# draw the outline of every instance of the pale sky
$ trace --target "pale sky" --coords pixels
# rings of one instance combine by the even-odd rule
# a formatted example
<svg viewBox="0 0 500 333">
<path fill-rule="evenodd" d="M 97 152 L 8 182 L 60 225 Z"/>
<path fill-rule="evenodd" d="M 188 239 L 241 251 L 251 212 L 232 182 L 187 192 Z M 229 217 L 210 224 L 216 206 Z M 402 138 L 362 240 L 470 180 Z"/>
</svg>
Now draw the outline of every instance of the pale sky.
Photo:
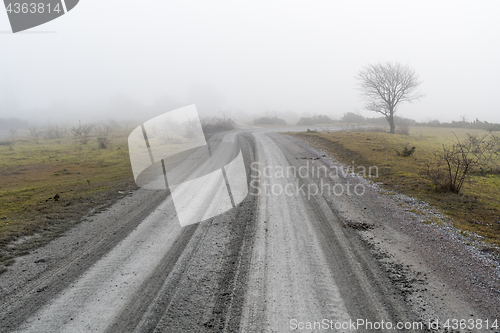
<svg viewBox="0 0 500 333">
<path fill-rule="evenodd" d="M 500 123 L 500 40 L 500 1 L 291 1 L 205 1 L 127 0 L 116 1 L 82 0 L 75 8 L 62 17 L 22 33 L 12 34 L 6 12 L 0 8 L 0 118 L 19 117 L 34 121 L 69 119 L 148 117 L 190 104 L 196 104 L 201 115 L 223 111 L 231 115 L 292 111 L 297 113 L 324 114 L 339 117 L 345 112 L 357 112 L 370 117 L 377 115 L 364 109 L 354 77 L 362 67 L 375 62 L 395 61 L 412 66 L 423 82 L 419 90 L 427 96 L 418 101 L 400 106 L 397 114 L 419 120 L 437 119 L 443 121 L 477 118 Z"/>
</svg>

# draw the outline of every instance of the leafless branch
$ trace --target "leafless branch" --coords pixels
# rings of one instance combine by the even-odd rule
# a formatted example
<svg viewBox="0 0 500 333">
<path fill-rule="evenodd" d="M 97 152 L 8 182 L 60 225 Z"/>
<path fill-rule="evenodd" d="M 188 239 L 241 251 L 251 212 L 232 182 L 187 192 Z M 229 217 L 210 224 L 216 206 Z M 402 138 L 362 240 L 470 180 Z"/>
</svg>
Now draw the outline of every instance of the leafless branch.
<svg viewBox="0 0 500 333">
<path fill-rule="evenodd" d="M 359 82 L 358 87 L 361 92 L 361 96 L 366 102 L 366 109 L 383 114 L 387 119 L 391 127 L 391 133 L 394 133 L 395 126 L 394 121 L 394 115 L 399 104 L 403 102 L 411 102 L 424 96 L 415 90 L 421 83 L 415 71 L 408 66 L 404 66 L 398 63 L 387 62 L 369 65 L 358 72 L 356 78 Z"/>
</svg>

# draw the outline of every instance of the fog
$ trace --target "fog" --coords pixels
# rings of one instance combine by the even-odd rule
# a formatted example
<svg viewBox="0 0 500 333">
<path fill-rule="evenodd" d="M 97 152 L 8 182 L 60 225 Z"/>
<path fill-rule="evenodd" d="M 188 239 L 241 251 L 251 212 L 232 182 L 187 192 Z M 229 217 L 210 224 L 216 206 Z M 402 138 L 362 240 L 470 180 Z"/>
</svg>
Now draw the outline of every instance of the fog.
<svg viewBox="0 0 500 333">
<path fill-rule="evenodd" d="M 145 119 L 185 105 L 196 104 L 200 114 L 249 118 L 266 113 L 325 114 L 339 118 L 344 112 L 356 112 L 369 117 L 378 115 L 364 109 L 354 77 L 362 67 L 375 62 L 395 61 L 412 66 L 423 82 L 419 90 L 427 96 L 413 103 L 400 105 L 397 114 L 421 121 L 436 119 L 443 121 L 477 119 L 500 123 L 498 100 L 500 69 L 499 19 L 500 2 L 496 1 L 293 1 L 202 1 L 129 0 L 113 1 L 82 0 L 72 11 L 53 21 L 21 33 L 12 34 L 6 12 L 0 9 L 0 118 L 20 117 L 32 122 L 65 121 L 79 119 Z"/>
</svg>

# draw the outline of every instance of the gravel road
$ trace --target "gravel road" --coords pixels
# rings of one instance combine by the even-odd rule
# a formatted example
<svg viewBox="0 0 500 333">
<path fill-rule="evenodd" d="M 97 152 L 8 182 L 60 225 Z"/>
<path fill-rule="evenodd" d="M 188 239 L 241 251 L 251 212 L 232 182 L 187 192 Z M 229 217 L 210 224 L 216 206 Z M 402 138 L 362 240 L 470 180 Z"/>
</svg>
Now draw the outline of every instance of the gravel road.
<svg viewBox="0 0 500 333">
<path fill-rule="evenodd" d="M 485 331 L 484 324 L 500 318 L 500 275 L 497 263 L 487 254 L 465 245 L 449 227 L 422 223 L 422 217 L 410 211 L 411 205 L 419 204 L 408 197 L 382 194 L 377 185 L 345 171 L 341 165 L 298 139 L 257 128 L 249 128 L 215 136 L 210 139 L 237 143 L 242 150 L 249 186 L 249 195 L 237 207 L 206 221 L 180 228 L 171 195 L 167 191 L 137 190 L 105 211 L 86 219 L 61 237 L 28 255 L 19 258 L 0 278 L 0 332 L 286 332 L 355 331 L 351 323 L 360 323 L 356 330 L 362 332 L 382 331 L 401 332 L 443 331 L 447 319 L 464 319 L 470 327 L 462 331 Z M 483 327 L 478 329 L 477 320 L 483 320 Z"/>
</svg>

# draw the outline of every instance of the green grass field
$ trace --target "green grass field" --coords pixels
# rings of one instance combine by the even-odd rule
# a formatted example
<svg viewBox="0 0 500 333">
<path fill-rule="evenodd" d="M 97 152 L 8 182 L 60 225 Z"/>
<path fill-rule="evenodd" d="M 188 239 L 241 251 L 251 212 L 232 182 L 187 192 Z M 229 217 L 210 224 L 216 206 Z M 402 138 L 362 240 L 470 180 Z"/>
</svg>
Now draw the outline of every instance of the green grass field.
<svg viewBox="0 0 500 333">
<path fill-rule="evenodd" d="M 434 154 L 442 150 L 442 145 L 451 145 L 455 139 L 455 135 L 460 139 L 465 138 L 467 133 L 487 134 L 485 131 L 464 129 L 436 128 L 415 127 L 411 129 L 410 135 L 401 135 L 373 132 L 342 132 L 320 133 L 287 133 L 307 141 L 317 148 L 324 149 L 334 156 L 341 162 L 348 165 L 371 166 L 377 165 L 379 173 L 378 178 L 370 178 L 374 181 L 383 183 L 386 188 L 426 201 L 451 218 L 455 226 L 461 230 L 474 232 L 492 245 L 500 246 L 500 174 L 495 173 L 481 175 L 477 173 L 472 174 L 469 181 L 465 185 L 461 194 L 445 193 L 437 193 L 429 180 L 421 173 L 428 161 L 434 158 Z M 406 157 L 398 156 L 397 151 L 401 152 L 404 146 L 416 148 L 412 156 Z"/>
<path fill-rule="evenodd" d="M 132 175 L 127 143 L 128 131 L 115 131 L 109 137 L 111 144 L 105 149 L 99 149 L 95 136 L 86 145 L 79 143 L 70 137 L 48 140 L 42 139 L 36 140 L 26 137 L 17 137 L 12 147 L 0 144 L 0 264 L 8 265 L 16 255 L 22 254 L 32 248 L 45 243 L 78 222 L 81 217 L 104 208 L 120 197 L 127 194 L 130 189 L 136 188 Z M 59 200 L 54 199 L 55 194 L 59 194 Z"/>
</svg>

